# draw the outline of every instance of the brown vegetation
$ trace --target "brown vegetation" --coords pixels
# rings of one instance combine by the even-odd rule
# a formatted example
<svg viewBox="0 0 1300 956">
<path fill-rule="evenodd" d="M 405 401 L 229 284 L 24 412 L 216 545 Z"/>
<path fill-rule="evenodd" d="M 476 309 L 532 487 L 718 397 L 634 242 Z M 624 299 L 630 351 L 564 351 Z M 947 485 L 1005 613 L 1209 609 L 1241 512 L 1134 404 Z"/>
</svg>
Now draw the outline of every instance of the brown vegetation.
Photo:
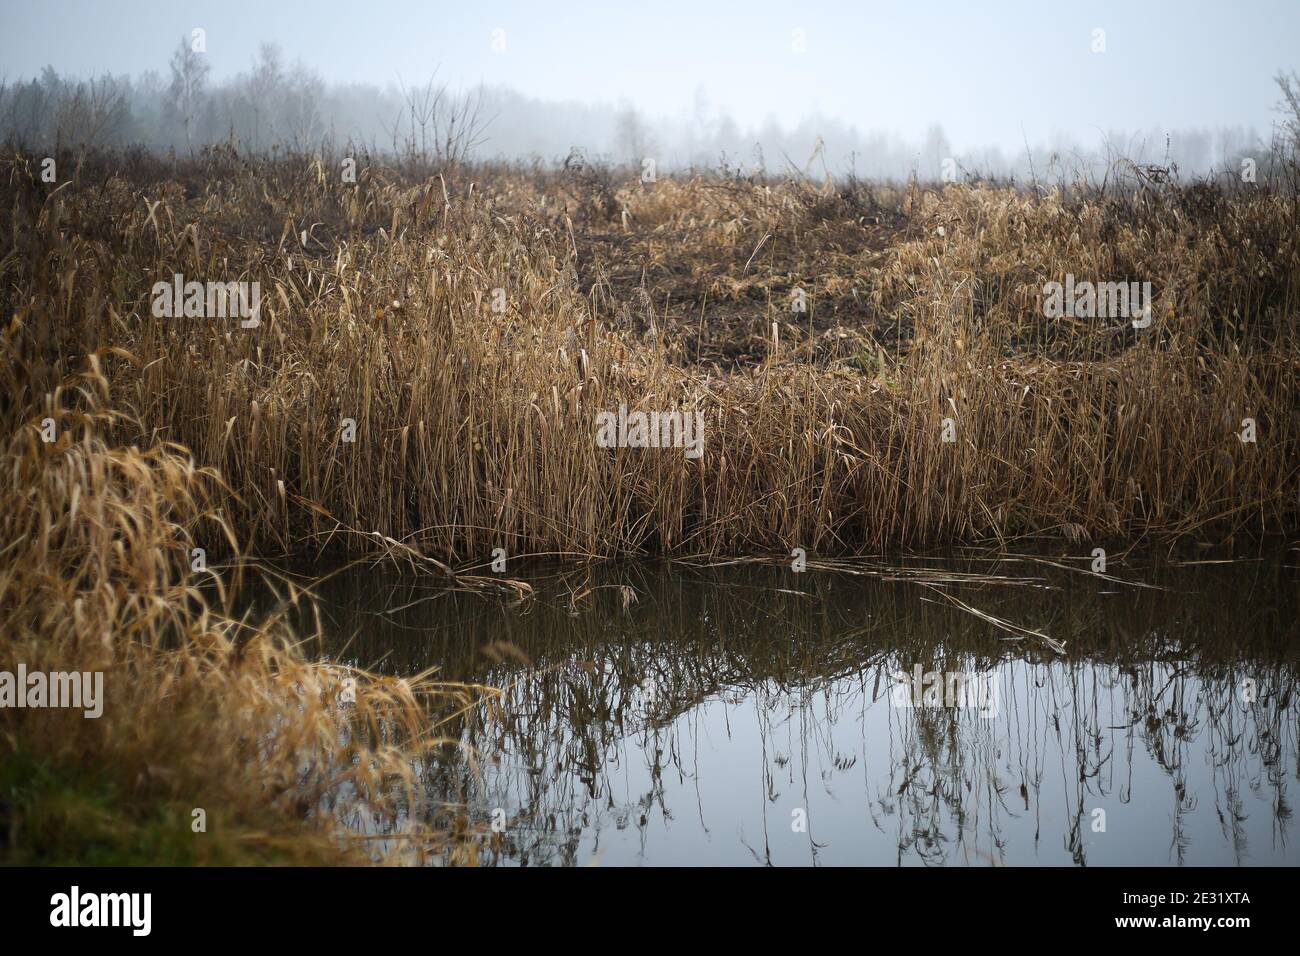
<svg viewBox="0 0 1300 956">
<path fill-rule="evenodd" d="M 27 383 L 15 400 L 34 407 L 55 380 L 100 348 L 115 402 L 145 426 L 132 440 L 179 442 L 235 491 L 224 514 L 260 550 L 373 549 L 373 532 L 454 564 L 483 562 L 490 551 L 581 553 L 853 552 L 1027 535 L 1143 538 L 1276 531 L 1293 521 L 1297 500 L 1297 197 L 1261 188 L 1182 187 L 1140 176 L 1127 187 L 1039 195 L 1007 187 L 894 188 L 713 178 L 612 183 L 585 173 L 481 169 L 453 181 L 405 179 L 400 169 L 360 161 L 356 184 L 319 159 L 251 164 L 226 151 L 188 165 L 92 160 L 57 190 L 38 183 L 31 157 L 10 160 L 3 204 L 12 211 L 6 285 L 26 348 L 47 375 Z M 632 409 L 697 409 L 705 415 L 705 457 L 594 445 L 595 414 L 625 402 Z M 1040 290 L 1068 273 L 1094 281 L 1150 281 L 1156 295 L 1153 326 L 1135 330 L 1125 319 L 1044 318 Z M 261 282 L 262 326 L 247 330 L 231 319 L 153 318 L 149 290 L 175 273 L 200 280 Z M 1258 442 L 1240 441 L 1243 418 L 1257 420 Z M 340 441 L 342 419 L 356 420 L 356 444 Z M 794 290 L 804 290 L 807 312 L 791 312 Z M 952 419 L 957 441 L 942 442 L 943 418 Z M 493 289 L 504 289 L 505 312 L 493 312 Z"/>
<path fill-rule="evenodd" d="M 342 181 L 337 162 L 297 158 L 255 163 L 222 149 L 173 165 L 140 155 L 60 157 L 60 183 L 42 183 L 38 158 L 13 152 L 0 163 L 3 453 L 0 665 L 106 670 L 111 702 L 101 722 L 5 712 L 0 729 L 7 760 L 36 753 L 48 768 L 94 765 L 125 807 L 166 808 L 163 830 L 187 826 L 190 806 L 219 806 L 240 836 L 224 860 L 254 848 L 331 855 L 339 844 L 339 792 L 391 822 L 442 722 L 483 689 L 376 679 L 304 660 L 282 620 L 240 620 L 231 601 L 244 541 L 258 555 L 334 550 L 403 560 L 464 586 L 527 594 L 527 585 L 470 574 L 499 546 L 517 555 L 850 553 L 1024 536 L 1202 540 L 1293 528 L 1300 488 L 1297 196 L 1260 187 L 1179 186 L 1140 174 L 1120 187 L 1045 192 L 982 184 L 929 188 L 705 177 L 645 184 L 580 167 L 550 172 L 464 167 L 451 179 L 419 177 L 359 156 L 356 183 Z M 1149 281 L 1157 294 L 1150 328 L 1115 319 L 1044 318 L 1040 290 L 1068 273 L 1094 281 Z M 623 404 L 639 410 L 697 409 L 705 419 L 705 453 L 596 447 L 595 415 Z M 190 280 L 261 283 L 260 326 L 244 329 L 236 319 L 154 317 L 150 290 L 178 273 Z M 0 796 L 9 823 L 57 834 L 78 814 L 35 816 Z M 315 839 L 287 843 L 270 828 L 305 819 Z M 188 555 L 200 543 L 223 575 L 195 576 Z M 356 709 L 338 706 L 338 684 L 358 680 Z M 1257 442 L 1239 440 L 1244 418 L 1257 421 Z M 343 441 L 343 419 L 355 421 L 356 443 Z"/>
</svg>

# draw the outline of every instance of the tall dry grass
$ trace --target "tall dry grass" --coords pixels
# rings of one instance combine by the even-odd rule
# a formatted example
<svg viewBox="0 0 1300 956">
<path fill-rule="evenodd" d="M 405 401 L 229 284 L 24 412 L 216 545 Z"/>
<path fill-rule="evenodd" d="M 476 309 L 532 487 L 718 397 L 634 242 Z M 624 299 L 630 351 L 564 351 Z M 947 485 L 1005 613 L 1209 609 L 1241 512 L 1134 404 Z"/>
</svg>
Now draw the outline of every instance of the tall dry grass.
<svg viewBox="0 0 1300 956">
<path fill-rule="evenodd" d="M 20 355 L 30 330 L 14 319 L 0 338 L 0 376 L 6 397 L 0 470 L 0 671 L 102 672 L 102 717 L 86 718 L 82 709 L 0 709 L 0 859 L 26 863 L 163 863 L 337 862 L 457 857 L 466 851 L 443 827 L 448 821 L 421 803 L 415 779 L 430 750 L 456 741 L 455 714 L 481 698 L 483 690 L 433 681 L 427 672 L 409 680 L 382 679 L 342 664 L 309 661 L 282 616 L 299 595 L 288 593 L 279 612 L 256 620 L 233 612 L 238 567 L 194 573 L 191 556 L 195 531 L 207 523 L 237 558 L 237 539 L 215 509 L 228 493 L 212 470 L 198 467 L 185 449 L 165 443 L 126 445 L 110 439 L 116 431 L 139 429 L 110 410 L 99 354 L 89 356 L 86 372 L 68 377 L 34 405 L 14 402 L 30 387 L 30 372 Z M 52 422 L 58 438 L 46 443 L 40 431 Z M 400 835 L 384 844 L 371 837 L 396 829 Z"/>
<path fill-rule="evenodd" d="M 38 332 L 42 360 L 65 365 L 92 348 L 121 347 L 103 361 L 115 400 L 144 426 L 131 440 L 179 442 L 231 486 L 221 513 L 259 550 L 373 549 L 376 534 L 449 562 L 481 563 L 492 550 L 588 554 L 872 550 L 1034 534 L 1078 539 L 1221 537 L 1293 527 L 1300 484 L 1297 466 L 1296 197 L 1272 192 L 1134 184 L 1132 190 L 1037 194 L 1006 187 L 889 188 L 718 180 L 635 182 L 587 201 L 570 181 L 492 169 L 455 181 L 405 179 L 400 168 L 365 166 L 353 185 L 320 159 L 253 164 L 216 152 L 191 165 L 87 163 L 78 182 L 52 190 L 35 181 L 29 156 L 8 161 L 4 204 L 13 211 L 7 268 L 15 315 Z M 1140 332 L 1112 319 L 1044 319 L 1039 290 L 1069 272 L 1094 281 L 1149 280 L 1156 293 L 1155 323 Z M 706 455 L 697 463 L 674 451 L 596 448 L 595 415 L 625 402 L 632 409 L 698 409 L 706 418 Z M 153 318 L 150 286 L 178 272 L 199 279 L 261 281 L 262 327 L 242 330 L 234 320 Z M 726 362 L 689 349 L 699 337 L 748 342 Z M 810 312 L 790 313 L 791 289 L 806 290 Z M 1245 417 L 1259 422 L 1255 445 L 1237 438 Z M 342 419 L 356 420 L 356 444 L 341 441 Z M 494 288 L 506 290 L 505 314 L 491 310 Z M 942 419 L 952 418 L 958 441 L 942 442 Z"/>
</svg>

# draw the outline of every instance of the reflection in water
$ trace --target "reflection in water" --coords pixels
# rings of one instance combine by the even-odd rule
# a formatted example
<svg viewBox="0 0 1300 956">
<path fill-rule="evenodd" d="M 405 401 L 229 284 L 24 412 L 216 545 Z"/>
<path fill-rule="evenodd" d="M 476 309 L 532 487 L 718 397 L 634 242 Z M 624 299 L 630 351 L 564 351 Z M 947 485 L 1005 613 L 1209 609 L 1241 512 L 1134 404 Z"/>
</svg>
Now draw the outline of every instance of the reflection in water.
<svg viewBox="0 0 1300 956">
<path fill-rule="evenodd" d="M 507 688 L 501 703 L 464 716 L 451 731 L 466 745 L 421 768 L 430 809 L 445 801 L 460 803 L 473 824 L 505 820 L 505 833 L 483 849 L 482 862 L 516 864 L 1252 864 L 1297 862 L 1287 785 L 1297 774 L 1297 588 L 1293 569 L 1277 560 L 1122 571 L 1166 589 L 1142 590 L 1033 563 L 995 566 L 999 573 L 1036 577 L 1039 585 L 946 587 L 973 607 L 1066 642 L 1063 656 L 1034 638 L 1017 640 L 918 585 L 833 573 L 750 566 L 707 570 L 655 564 L 538 571 L 538 601 L 510 606 L 383 569 L 353 569 L 319 584 L 329 655 L 397 675 L 437 665 L 441 677 Z M 896 706 L 893 675 L 914 673 L 989 672 L 993 709 Z"/>
</svg>

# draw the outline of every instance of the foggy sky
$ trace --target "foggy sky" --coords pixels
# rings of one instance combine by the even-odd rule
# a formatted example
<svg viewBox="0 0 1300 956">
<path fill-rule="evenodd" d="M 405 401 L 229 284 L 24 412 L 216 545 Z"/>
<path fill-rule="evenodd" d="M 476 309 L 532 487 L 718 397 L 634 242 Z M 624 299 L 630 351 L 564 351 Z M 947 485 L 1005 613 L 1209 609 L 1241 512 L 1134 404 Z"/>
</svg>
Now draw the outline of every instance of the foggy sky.
<svg viewBox="0 0 1300 956">
<path fill-rule="evenodd" d="M 205 29 L 212 82 L 219 83 L 249 70 L 261 42 L 276 41 L 289 64 L 298 61 L 331 84 L 365 83 L 381 87 L 423 81 L 436 70 L 439 80 L 464 88 L 482 83 L 540 101 L 535 110 L 511 113 L 490 132 L 486 153 L 546 153 L 565 136 L 582 134 L 584 113 L 565 104 L 612 112 L 631 105 L 675 132 L 658 137 L 677 140 L 681 131 L 729 119 L 745 130 L 791 129 L 811 121 L 922 144 L 937 124 L 955 153 L 994 147 L 1009 153 L 1055 142 L 1096 145 L 1104 134 L 1138 137 L 1150 151 L 1165 130 L 1251 128 L 1266 140 L 1276 117 L 1275 72 L 1299 67 L 1300 2 L 1261 0 L 1237 7 L 1200 0 L 1177 2 L 971 2 L 709 3 L 466 3 L 321 0 L 309 3 L 54 0 L 40 3 L 3 0 L 0 7 L 0 74 L 10 81 L 32 78 L 46 65 L 76 75 L 166 73 L 169 53 L 196 25 Z M 1093 52 L 1097 29 L 1104 30 L 1105 52 Z M 527 127 L 529 115 L 562 130 Z"/>
</svg>

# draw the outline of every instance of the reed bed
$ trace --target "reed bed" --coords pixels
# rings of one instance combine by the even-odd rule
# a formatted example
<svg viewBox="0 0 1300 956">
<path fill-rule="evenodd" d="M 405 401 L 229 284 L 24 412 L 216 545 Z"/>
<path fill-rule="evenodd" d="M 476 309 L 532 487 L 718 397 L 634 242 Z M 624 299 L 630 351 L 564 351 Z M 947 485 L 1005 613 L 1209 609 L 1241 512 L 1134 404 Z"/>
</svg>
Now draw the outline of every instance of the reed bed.
<svg viewBox="0 0 1300 956">
<path fill-rule="evenodd" d="M 87 718 L 82 709 L 0 709 L 0 858 L 17 863 L 168 863 L 341 862 L 453 858 L 464 851 L 449 831 L 455 810 L 423 808 L 415 782 L 421 758 L 447 743 L 446 722 L 491 691 L 433 680 L 429 671 L 404 679 L 385 678 L 343 664 L 309 661 L 284 618 L 299 596 L 291 592 L 276 613 L 255 619 L 233 613 L 239 567 L 193 571 L 194 532 L 206 525 L 238 555 L 237 539 L 215 508 L 230 493 L 211 470 L 198 467 L 184 449 L 162 442 L 147 446 L 114 444 L 104 436 L 138 427 L 107 408 L 108 384 L 93 353 L 87 371 L 60 382 L 38 409 L 5 403 L 5 441 L 0 450 L 0 634 L 0 671 L 102 673 L 101 715 Z M 0 340 L 0 373 L 7 396 L 21 395 L 30 378 L 14 347 L 26 331 L 15 321 Z M 401 836 L 382 854 L 368 834 L 395 831 Z M 40 430 L 53 421 L 58 439 L 44 442 Z"/>
<path fill-rule="evenodd" d="M 336 163 L 302 158 L 253 163 L 219 150 L 191 163 L 86 161 L 77 180 L 54 189 L 38 182 L 30 156 L 6 162 L 6 290 L 42 364 L 64 369 L 99 348 L 114 401 L 144 427 L 131 441 L 174 441 L 220 473 L 232 492 L 221 513 L 261 553 L 331 548 L 362 554 L 392 541 L 448 563 L 483 562 L 492 549 L 596 555 L 786 553 L 795 546 L 831 555 L 1035 535 L 1077 540 L 1217 539 L 1294 527 L 1300 483 L 1296 381 L 1297 197 L 1274 191 L 1137 183 L 1132 190 L 1034 191 L 984 185 L 894 188 L 708 178 L 601 184 L 595 201 L 578 201 L 591 181 L 489 168 L 415 181 L 394 166 L 362 166 L 357 183 L 341 183 Z M 1142 331 L 1121 320 L 1043 317 L 1041 287 L 1070 273 L 1097 281 L 1151 281 L 1155 321 Z M 152 317 L 149 289 L 177 272 L 201 280 L 261 282 L 261 327 L 245 330 L 236 320 Z M 676 450 L 597 448 L 595 415 L 618 408 L 699 411 L 705 423 L 705 455 L 693 461 Z M 1244 418 L 1257 421 L 1257 442 L 1240 441 Z M 804 290 L 807 312 L 790 312 L 792 290 Z M 355 442 L 342 440 L 344 419 L 355 421 Z"/>
<path fill-rule="evenodd" d="M 400 563 L 456 589 L 529 597 L 528 584 L 483 571 L 491 556 L 665 554 L 702 561 L 806 551 L 826 561 L 935 544 L 1019 539 L 1212 541 L 1294 529 L 1300 488 L 1295 193 L 1168 183 L 1047 192 L 992 185 L 879 187 L 710 176 L 643 184 L 608 170 L 529 171 L 464 165 L 444 178 L 366 159 L 346 183 L 334 158 L 251 159 L 224 148 L 183 163 L 130 154 L 59 155 L 64 181 L 43 183 L 39 157 L 10 149 L 0 163 L 0 294 L 3 307 L 0 666 L 105 672 L 104 718 L 51 711 L 0 711 L 6 780 L 0 799 L 10 853 L 93 847 L 110 863 L 134 852 L 206 863 L 257 859 L 478 858 L 456 808 L 422 807 L 415 782 L 432 750 L 459 738 L 457 720 L 490 690 L 418 676 L 400 681 L 308 658 L 283 615 L 300 597 L 292 587 L 269 618 L 234 613 L 248 557 L 334 553 Z M 1044 317 L 1039 290 L 1068 273 L 1098 281 L 1150 281 L 1157 292 L 1153 325 Z M 199 282 L 258 282 L 262 304 L 255 328 L 230 318 L 155 318 L 152 289 L 179 274 Z M 705 450 L 598 447 L 595 416 L 620 408 L 699 413 Z M 188 829 L 193 808 L 209 808 L 208 841 Z M 1238 437 L 1245 418 L 1257 422 L 1256 442 Z M 200 546 L 212 571 L 192 569 Z"/>
</svg>

